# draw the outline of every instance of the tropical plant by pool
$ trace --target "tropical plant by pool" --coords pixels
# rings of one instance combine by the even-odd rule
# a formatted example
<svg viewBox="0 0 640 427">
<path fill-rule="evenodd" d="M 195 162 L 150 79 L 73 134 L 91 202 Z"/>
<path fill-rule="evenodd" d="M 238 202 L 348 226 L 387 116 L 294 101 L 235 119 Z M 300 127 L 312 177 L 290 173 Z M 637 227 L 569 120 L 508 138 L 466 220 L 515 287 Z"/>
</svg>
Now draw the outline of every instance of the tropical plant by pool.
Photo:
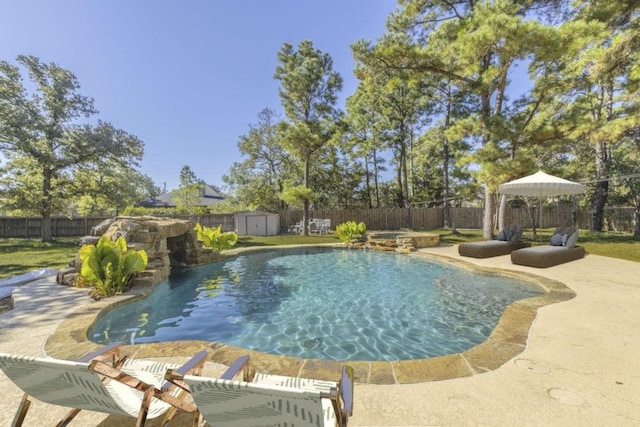
<svg viewBox="0 0 640 427">
<path fill-rule="evenodd" d="M 88 335 L 91 340 L 102 343 L 123 340 L 139 343 L 184 340 L 199 340 L 219 342 L 268 353 L 334 360 L 402 360 L 421 359 L 464 351 L 486 340 L 507 306 L 514 301 L 543 293 L 536 285 L 510 278 L 476 273 L 435 261 L 393 253 L 316 247 L 252 252 L 210 265 L 179 270 L 156 288 L 149 297 L 118 308 L 97 319 Z"/>
<path fill-rule="evenodd" d="M 114 242 L 108 236 L 102 236 L 95 245 L 91 244 L 84 245 L 80 250 L 79 255 L 82 265 L 80 274 L 84 281 L 93 286 L 92 297 L 97 298 L 112 296 L 123 291 L 128 284 L 133 274 L 144 271 L 148 262 L 147 253 L 143 250 L 129 250 L 125 239 L 119 236 Z"/>
</svg>

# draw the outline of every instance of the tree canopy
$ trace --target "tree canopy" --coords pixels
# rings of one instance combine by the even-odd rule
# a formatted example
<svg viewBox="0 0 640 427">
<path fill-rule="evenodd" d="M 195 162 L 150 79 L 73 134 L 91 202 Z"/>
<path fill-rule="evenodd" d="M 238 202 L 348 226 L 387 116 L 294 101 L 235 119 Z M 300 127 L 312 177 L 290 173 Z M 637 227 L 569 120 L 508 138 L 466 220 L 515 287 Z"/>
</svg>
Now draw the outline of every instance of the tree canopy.
<svg viewBox="0 0 640 427">
<path fill-rule="evenodd" d="M 138 138 L 103 121 L 93 124 L 81 122 L 97 114 L 93 99 L 79 93 L 80 85 L 74 74 L 54 63 L 44 64 L 37 57 L 20 55 L 17 59 L 17 66 L 0 60 L 0 150 L 7 160 L 2 169 L 2 192 L 6 207 L 27 212 L 38 212 L 43 218 L 42 240 L 51 240 L 51 213 L 63 211 L 71 195 L 86 196 L 116 197 L 112 202 L 116 209 L 120 204 L 122 188 L 117 183 L 87 189 L 77 186 L 88 178 L 106 181 L 109 169 L 115 165 L 119 172 L 142 178 L 134 169 L 143 156 L 143 143 Z M 23 83 L 23 69 L 27 74 L 33 90 L 29 91 Z"/>
</svg>

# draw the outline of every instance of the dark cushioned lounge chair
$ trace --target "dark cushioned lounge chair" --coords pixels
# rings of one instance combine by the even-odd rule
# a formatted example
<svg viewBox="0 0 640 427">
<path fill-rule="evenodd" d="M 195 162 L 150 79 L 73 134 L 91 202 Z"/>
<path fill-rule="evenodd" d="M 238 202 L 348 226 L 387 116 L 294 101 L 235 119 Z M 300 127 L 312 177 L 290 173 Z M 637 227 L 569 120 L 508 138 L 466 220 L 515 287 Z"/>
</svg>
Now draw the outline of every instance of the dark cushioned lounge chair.
<svg viewBox="0 0 640 427">
<path fill-rule="evenodd" d="M 461 256 L 480 258 L 485 258 L 497 256 L 506 255 L 517 249 L 529 247 L 531 243 L 519 241 L 521 235 L 524 227 L 517 225 L 510 225 L 500 232 L 498 240 L 491 240 L 476 242 L 461 243 L 458 247 L 458 251 Z"/>
<path fill-rule="evenodd" d="M 586 255 L 584 247 L 576 246 L 572 248 L 561 246 L 556 246 L 544 245 L 516 250 L 511 253 L 511 261 L 516 264 L 541 268 L 545 268 L 568 262 L 582 258 Z"/>
<path fill-rule="evenodd" d="M 585 257 L 585 248 L 575 245 L 579 233 L 577 228 L 573 227 L 563 228 L 561 227 L 556 229 L 552 237 L 549 245 L 533 247 L 516 250 L 511 253 L 511 261 L 516 264 L 541 268 L 545 268 L 572 261 Z"/>
<path fill-rule="evenodd" d="M 459 245 L 458 249 L 459 255 L 464 256 L 478 258 L 485 258 L 510 254 L 515 250 L 528 247 L 531 243 L 518 241 L 519 242 L 512 242 L 496 240 L 488 240 L 488 241 L 464 243 Z"/>
</svg>

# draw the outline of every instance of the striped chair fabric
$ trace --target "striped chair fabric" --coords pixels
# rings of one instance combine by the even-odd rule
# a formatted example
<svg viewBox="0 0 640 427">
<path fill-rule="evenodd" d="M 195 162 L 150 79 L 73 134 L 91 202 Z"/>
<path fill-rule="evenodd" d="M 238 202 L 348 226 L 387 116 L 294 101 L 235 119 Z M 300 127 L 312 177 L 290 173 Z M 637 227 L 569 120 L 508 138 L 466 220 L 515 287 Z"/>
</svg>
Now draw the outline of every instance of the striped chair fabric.
<svg viewBox="0 0 640 427">
<path fill-rule="evenodd" d="M 104 384 L 99 374 L 89 369 L 90 364 L 56 359 L 31 357 L 7 354 L 0 354 L 0 368 L 22 391 L 39 400 L 50 404 L 105 413 L 136 417 L 141 409 L 143 393 L 117 381 L 108 381 Z M 180 366 L 144 360 L 127 359 L 120 370 L 144 382 L 160 388 L 164 381 L 164 374 L 167 369 L 174 369 Z M 146 417 L 150 419 L 164 414 L 172 406 L 153 397 Z M 178 395 L 182 391 L 177 388 L 171 394 Z"/>
<path fill-rule="evenodd" d="M 273 375 L 257 374 L 253 382 L 235 381 L 185 375 L 184 380 L 188 385 L 194 400 L 204 419 L 213 426 L 263 427 L 272 426 L 290 427 L 303 426 L 335 426 L 337 422 L 331 399 L 321 398 L 321 392 L 329 392 L 330 388 L 336 386 L 335 382 L 296 378 Z"/>
</svg>

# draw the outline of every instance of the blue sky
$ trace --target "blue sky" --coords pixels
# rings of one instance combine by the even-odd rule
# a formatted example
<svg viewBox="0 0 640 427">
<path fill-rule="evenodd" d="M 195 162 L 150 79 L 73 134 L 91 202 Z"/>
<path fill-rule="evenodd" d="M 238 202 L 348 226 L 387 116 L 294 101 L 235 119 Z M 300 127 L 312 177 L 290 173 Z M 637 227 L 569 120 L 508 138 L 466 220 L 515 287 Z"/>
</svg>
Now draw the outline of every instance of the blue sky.
<svg viewBox="0 0 640 427">
<path fill-rule="evenodd" d="M 237 147 L 238 137 L 248 132 L 249 124 L 256 124 L 258 112 L 267 107 L 282 111 L 278 94 L 279 83 L 272 78 L 277 62 L 277 52 L 286 41 L 296 46 L 303 39 L 312 40 L 315 47 L 332 55 L 335 70 L 345 79 L 338 107 L 344 108 L 344 102 L 358 85 L 352 71 L 354 64 L 350 48 L 352 43 L 361 38 L 374 41 L 385 32 L 385 19 L 396 6 L 396 0 L 202 0 L 174 1 L 0 0 L 0 59 L 14 63 L 17 54 L 35 55 L 43 62 L 53 62 L 73 72 L 81 83 L 80 93 L 93 97 L 99 113 L 96 117 L 139 137 L 146 145 L 141 171 L 151 177 L 158 186 L 171 190 L 179 185 L 179 172 L 184 165 L 189 165 L 198 177 L 211 184 L 222 185 L 222 175 L 228 171 L 233 161 L 241 160 Z"/>
</svg>

